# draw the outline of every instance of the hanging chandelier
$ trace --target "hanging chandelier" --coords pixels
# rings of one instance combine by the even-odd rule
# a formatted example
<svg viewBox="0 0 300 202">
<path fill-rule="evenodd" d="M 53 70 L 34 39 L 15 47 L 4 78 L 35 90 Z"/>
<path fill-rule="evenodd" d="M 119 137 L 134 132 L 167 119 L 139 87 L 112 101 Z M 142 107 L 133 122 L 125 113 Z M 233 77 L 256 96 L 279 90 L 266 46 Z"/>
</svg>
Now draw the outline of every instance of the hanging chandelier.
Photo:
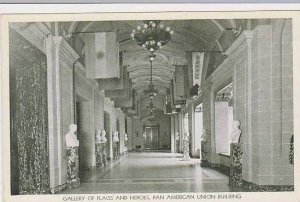
<svg viewBox="0 0 300 202">
<path fill-rule="evenodd" d="M 150 114 L 148 120 L 152 122 L 154 121 L 155 117 L 152 111 L 150 111 Z"/>
<path fill-rule="evenodd" d="M 143 27 L 141 26 L 137 26 L 136 31 L 134 28 L 131 35 L 132 39 L 136 41 L 138 45 L 142 46 L 144 49 L 148 51 L 152 54 L 157 50 L 168 43 L 168 42 L 171 38 L 172 33 L 173 35 L 173 31 L 168 25 L 165 29 L 163 24 L 160 24 L 160 20 L 150 20 L 152 21 L 146 20 L 145 19 Z"/>
<path fill-rule="evenodd" d="M 159 90 L 155 89 L 155 88 L 152 82 L 152 62 L 150 59 L 150 82 L 149 87 L 146 91 L 145 89 L 144 92 L 146 95 L 147 93 L 151 100 L 152 99 L 159 93 Z"/>
<path fill-rule="evenodd" d="M 155 110 L 155 106 L 153 105 L 152 98 L 149 104 L 149 106 L 147 106 L 147 109 L 151 112 L 153 112 Z"/>
</svg>

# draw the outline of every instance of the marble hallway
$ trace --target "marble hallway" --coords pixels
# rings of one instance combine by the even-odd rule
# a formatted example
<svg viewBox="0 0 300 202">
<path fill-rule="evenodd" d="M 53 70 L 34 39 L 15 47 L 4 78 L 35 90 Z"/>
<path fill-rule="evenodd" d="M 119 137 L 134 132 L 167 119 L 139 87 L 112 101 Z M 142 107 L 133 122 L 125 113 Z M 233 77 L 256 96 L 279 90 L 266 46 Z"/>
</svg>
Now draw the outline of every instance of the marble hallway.
<svg viewBox="0 0 300 202">
<path fill-rule="evenodd" d="M 192 159 L 189 161 L 182 161 L 182 154 L 151 152 L 137 153 L 129 153 L 128 156 L 122 159 L 111 169 L 103 173 L 98 169 L 87 172 L 79 188 L 68 191 L 62 193 L 83 194 L 110 193 L 163 193 L 206 192 L 225 192 L 229 191 L 228 180 L 227 176 L 217 171 L 207 168 L 200 168 L 200 159 Z"/>
</svg>

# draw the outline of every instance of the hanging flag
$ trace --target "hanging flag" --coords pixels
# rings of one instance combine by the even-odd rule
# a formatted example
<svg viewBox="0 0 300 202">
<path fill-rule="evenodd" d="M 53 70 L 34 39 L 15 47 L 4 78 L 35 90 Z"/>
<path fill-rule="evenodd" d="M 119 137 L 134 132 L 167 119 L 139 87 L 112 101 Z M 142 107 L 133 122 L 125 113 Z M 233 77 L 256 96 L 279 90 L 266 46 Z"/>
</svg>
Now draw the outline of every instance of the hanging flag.
<svg viewBox="0 0 300 202">
<path fill-rule="evenodd" d="M 193 74 L 193 85 L 194 87 L 197 83 L 199 87 L 201 84 L 202 71 L 204 58 L 204 52 L 192 52 L 192 58 Z"/>
</svg>

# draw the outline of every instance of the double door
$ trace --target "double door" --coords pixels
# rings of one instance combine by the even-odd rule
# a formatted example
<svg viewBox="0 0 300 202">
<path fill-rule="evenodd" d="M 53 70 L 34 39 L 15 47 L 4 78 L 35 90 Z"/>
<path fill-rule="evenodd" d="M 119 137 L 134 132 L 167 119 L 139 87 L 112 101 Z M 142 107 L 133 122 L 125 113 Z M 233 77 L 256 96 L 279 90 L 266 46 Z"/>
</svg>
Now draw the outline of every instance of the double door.
<svg viewBox="0 0 300 202">
<path fill-rule="evenodd" d="M 157 150 L 159 149 L 158 132 L 158 127 L 156 126 L 148 126 L 146 127 L 145 128 L 145 149 L 148 150 Z"/>
</svg>

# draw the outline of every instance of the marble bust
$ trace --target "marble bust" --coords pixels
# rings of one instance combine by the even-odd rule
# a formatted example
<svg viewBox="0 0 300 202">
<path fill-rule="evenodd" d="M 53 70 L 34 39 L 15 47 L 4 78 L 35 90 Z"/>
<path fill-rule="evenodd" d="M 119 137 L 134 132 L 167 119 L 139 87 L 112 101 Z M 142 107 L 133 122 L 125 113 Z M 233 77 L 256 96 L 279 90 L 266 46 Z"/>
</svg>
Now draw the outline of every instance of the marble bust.
<svg viewBox="0 0 300 202">
<path fill-rule="evenodd" d="M 101 132 L 101 141 L 102 143 L 106 143 L 107 142 L 106 135 L 106 131 L 103 129 Z"/>
<path fill-rule="evenodd" d="M 175 140 L 179 140 L 180 136 L 179 138 L 180 135 L 178 130 L 175 135 Z"/>
<path fill-rule="evenodd" d="M 128 136 L 126 132 L 124 135 L 124 140 L 127 141 L 128 141 Z"/>
<path fill-rule="evenodd" d="M 113 137 L 113 142 L 119 142 L 118 131 L 115 131 Z"/>
<path fill-rule="evenodd" d="M 66 147 L 70 147 L 71 148 L 79 146 L 79 142 L 76 135 L 75 134 L 76 130 L 77 132 L 77 125 L 75 124 L 71 124 L 69 127 L 69 131 L 65 136 L 66 143 Z"/>
<path fill-rule="evenodd" d="M 185 141 L 189 141 L 189 132 L 187 131 L 185 131 L 183 140 Z"/>
<path fill-rule="evenodd" d="M 233 129 L 231 135 L 231 143 L 238 143 L 239 141 L 240 136 L 241 134 L 241 130 L 239 129 L 240 125 L 240 121 L 236 120 L 234 120 L 233 123 Z"/>
<path fill-rule="evenodd" d="M 206 129 L 204 129 L 201 137 L 203 142 L 206 142 L 207 140 L 208 130 Z"/>
<path fill-rule="evenodd" d="M 102 138 L 101 135 L 101 130 L 96 130 L 96 141 L 95 139 L 96 143 L 101 143 Z"/>
</svg>

